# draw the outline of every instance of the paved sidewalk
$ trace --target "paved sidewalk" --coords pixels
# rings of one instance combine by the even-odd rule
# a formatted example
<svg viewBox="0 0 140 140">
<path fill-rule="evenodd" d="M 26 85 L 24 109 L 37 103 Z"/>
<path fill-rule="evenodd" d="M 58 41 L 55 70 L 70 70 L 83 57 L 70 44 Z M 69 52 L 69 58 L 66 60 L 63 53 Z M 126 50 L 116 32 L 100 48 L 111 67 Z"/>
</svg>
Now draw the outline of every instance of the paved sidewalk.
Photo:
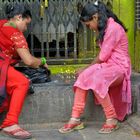
<svg viewBox="0 0 140 140">
<path fill-rule="evenodd" d="M 63 125 L 62 123 L 48 124 L 41 124 L 27 125 L 23 127 L 27 129 L 33 134 L 33 138 L 30 140 L 140 140 L 140 136 L 135 133 L 135 132 L 130 125 L 126 122 L 120 124 L 120 129 L 117 130 L 111 134 L 105 134 L 107 135 L 102 134 L 98 134 L 98 130 L 101 128 L 102 124 L 103 123 L 98 122 L 94 123 L 95 122 L 88 122 L 84 124 L 86 124 L 86 128 L 82 130 L 73 132 L 68 134 L 61 134 L 58 132 L 58 128 L 59 128 Z M 16 140 L 14 139 L 0 135 L 0 140 Z"/>
</svg>

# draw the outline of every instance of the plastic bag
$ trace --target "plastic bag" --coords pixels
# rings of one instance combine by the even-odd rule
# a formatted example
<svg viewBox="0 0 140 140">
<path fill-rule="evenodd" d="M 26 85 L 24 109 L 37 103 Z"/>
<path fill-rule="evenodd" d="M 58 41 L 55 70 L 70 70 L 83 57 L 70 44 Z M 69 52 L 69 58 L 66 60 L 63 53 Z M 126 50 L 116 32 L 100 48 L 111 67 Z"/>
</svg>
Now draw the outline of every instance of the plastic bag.
<svg viewBox="0 0 140 140">
<path fill-rule="evenodd" d="M 26 67 L 15 67 L 15 69 L 23 73 L 24 75 L 25 73 L 25 76 L 29 78 L 30 82 L 30 84 L 29 93 L 33 94 L 34 93 L 34 89 L 33 84 L 37 84 L 49 82 L 51 81 L 51 76 L 50 78 L 51 74 L 50 70 L 42 67 L 38 68 L 38 69 Z"/>
</svg>

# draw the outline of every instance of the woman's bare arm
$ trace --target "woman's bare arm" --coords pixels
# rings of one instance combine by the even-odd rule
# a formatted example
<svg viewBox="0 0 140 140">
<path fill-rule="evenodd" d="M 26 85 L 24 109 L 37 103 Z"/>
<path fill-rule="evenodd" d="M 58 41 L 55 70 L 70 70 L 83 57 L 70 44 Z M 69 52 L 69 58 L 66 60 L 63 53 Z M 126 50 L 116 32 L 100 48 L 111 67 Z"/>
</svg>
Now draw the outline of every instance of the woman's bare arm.
<svg viewBox="0 0 140 140">
<path fill-rule="evenodd" d="M 38 68 L 42 63 L 41 64 L 41 59 L 39 58 L 35 58 L 37 57 L 32 56 L 28 49 L 22 48 L 17 48 L 17 52 L 20 57 L 25 64 L 29 66 L 34 68 Z"/>
</svg>

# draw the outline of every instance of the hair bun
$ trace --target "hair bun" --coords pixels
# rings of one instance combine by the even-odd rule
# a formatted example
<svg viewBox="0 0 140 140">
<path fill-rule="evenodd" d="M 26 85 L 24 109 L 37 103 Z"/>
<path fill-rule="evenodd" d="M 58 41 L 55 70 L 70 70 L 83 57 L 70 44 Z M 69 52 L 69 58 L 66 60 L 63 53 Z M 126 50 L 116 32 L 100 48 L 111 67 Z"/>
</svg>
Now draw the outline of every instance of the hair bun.
<svg viewBox="0 0 140 140">
<path fill-rule="evenodd" d="M 5 9 L 5 13 L 8 19 L 12 18 L 17 15 L 21 14 L 23 17 L 27 17 L 27 16 L 31 17 L 30 9 L 23 3 L 18 3 L 14 2 L 16 3 L 10 3 L 6 5 Z"/>
<path fill-rule="evenodd" d="M 11 13 L 14 9 L 14 5 L 12 4 L 8 4 L 6 7 L 6 11 L 5 9 L 6 15 L 7 15 Z"/>
</svg>

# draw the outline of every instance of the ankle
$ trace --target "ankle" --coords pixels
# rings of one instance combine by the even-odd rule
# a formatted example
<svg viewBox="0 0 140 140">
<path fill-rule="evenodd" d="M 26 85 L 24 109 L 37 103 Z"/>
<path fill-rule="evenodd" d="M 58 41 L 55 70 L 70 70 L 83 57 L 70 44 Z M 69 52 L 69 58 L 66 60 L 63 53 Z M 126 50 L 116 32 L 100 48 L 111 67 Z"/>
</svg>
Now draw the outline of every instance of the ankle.
<svg viewBox="0 0 140 140">
<path fill-rule="evenodd" d="M 80 120 L 80 118 L 76 118 L 72 117 L 71 119 L 70 117 L 70 120 L 79 122 Z"/>
<path fill-rule="evenodd" d="M 106 123 L 109 124 L 117 124 L 118 120 L 114 118 L 110 118 L 106 120 Z"/>
<path fill-rule="evenodd" d="M 12 130 L 16 128 L 20 128 L 19 125 L 15 124 L 14 125 L 8 126 L 3 128 L 3 130 Z"/>
<path fill-rule="evenodd" d="M 70 118 L 69 123 L 79 123 L 80 121 L 80 119 L 78 118 L 72 118 L 74 117 Z"/>
</svg>

